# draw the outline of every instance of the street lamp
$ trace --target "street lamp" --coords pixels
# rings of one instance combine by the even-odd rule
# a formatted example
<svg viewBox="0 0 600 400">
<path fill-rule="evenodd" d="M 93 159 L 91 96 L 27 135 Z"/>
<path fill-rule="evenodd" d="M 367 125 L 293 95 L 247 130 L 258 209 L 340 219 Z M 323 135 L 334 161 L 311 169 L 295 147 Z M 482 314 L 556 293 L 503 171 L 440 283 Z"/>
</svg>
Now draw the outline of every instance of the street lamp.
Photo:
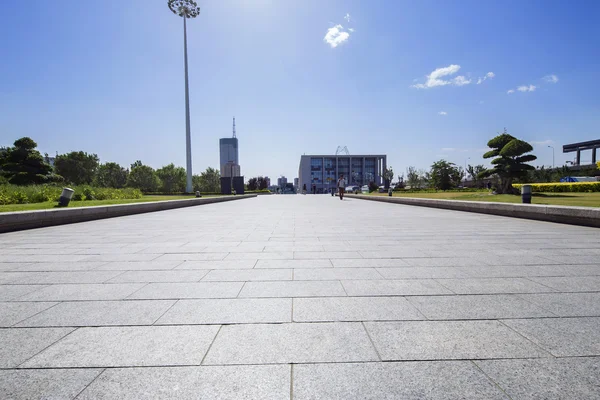
<svg viewBox="0 0 600 400">
<path fill-rule="evenodd" d="M 469 156 L 465 161 L 465 184 L 467 180 L 467 161 L 471 159 L 470 158 Z"/>
<path fill-rule="evenodd" d="M 186 19 L 190 18 L 194 18 L 198 16 L 200 12 L 200 9 L 195 1 L 191 0 L 168 0 L 168 7 L 173 13 L 183 18 L 184 36 L 184 53 L 185 75 L 185 91 L 186 113 L 186 169 L 187 175 L 186 190 L 187 194 L 192 192 L 192 170 L 191 147 L 190 119 L 189 102 L 188 66 L 187 47 Z"/>
<path fill-rule="evenodd" d="M 555 150 L 553 146 L 548 145 L 549 148 L 552 148 L 553 160 L 553 168 L 555 168 Z"/>
</svg>

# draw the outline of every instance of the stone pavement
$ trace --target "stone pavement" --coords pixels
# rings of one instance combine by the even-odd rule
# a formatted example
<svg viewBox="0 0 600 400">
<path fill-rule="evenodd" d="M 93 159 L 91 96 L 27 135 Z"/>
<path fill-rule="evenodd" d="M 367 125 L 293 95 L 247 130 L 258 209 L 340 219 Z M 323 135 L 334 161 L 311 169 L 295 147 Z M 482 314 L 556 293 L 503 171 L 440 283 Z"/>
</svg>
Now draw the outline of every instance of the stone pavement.
<svg viewBox="0 0 600 400">
<path fill-rule="evenodd" d="M 553 398 L 576 399 L 600 398 L 600 229 L 347 199 L 342 202 L 330 196 L 279 195 L 0 235 L 0 399 L 140 399 L 144 398 L 263 399 L 506 399 Z"/>
</svg>

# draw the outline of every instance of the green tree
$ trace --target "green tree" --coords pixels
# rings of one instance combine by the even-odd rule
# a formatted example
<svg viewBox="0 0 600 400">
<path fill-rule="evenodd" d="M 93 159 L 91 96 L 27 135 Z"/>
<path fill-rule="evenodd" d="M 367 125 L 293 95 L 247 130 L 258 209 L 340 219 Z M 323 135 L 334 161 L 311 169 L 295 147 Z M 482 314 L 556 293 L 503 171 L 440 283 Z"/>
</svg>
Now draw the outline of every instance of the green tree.
<svg viewBox="0 0 600 400">
<path fill-rule="evenodd" d="M 485 170 L 486 168 L 482 165 L 477 165 L 473 166 L 469 164 L 467 167 L 467 173 L 470 175 L 473 182 L 473 186 L 476 187 L 481 187 L 482 185 L 482 181 L 479 177 L 479 174 Z"/>
<path fill-rule="evenodd" d="M 412 166 L 407 167 L 407 173 L 406 184 L 412 188 L 410 189 L 420 189 L 424 187 L 428 180 L 427 173 L 423 170 L 418 170 Z"/>
<path fill-rule="evenodd" d="M 49 164 L 45 163 L 41 154 L 36 149 L 37 143 L 28 137 L 24 137 L 14 142 L 14 147 L 5 148 L 0 155 L 0 164 L 1 174 L 7 179 L 9 183 L 19 185 L 38 184 L 50 181 L 52 169 Z"/>
<path fill-rule="evenodd" d="M 56 156 L 54 165 L 56 172 L 64 178 L 68 182 L 76 185 L 91 184 L 96 174 L 99 164 L 99 157 L 95 154 L 89 154 L 82 151 L 78 151 Z"/>
<path fill-rule="evenodd" d="M 254 177 L 249 179 L 247 187 L 248 187 L 248 190 L 250 190 L 254 191 L 258 189 L 258 178 Z"/>
<path fill-rule="evenodd" d="M 96 175 L 94 179 L 94 184 L 99 187 L 122 188 L 127 184 L 127 180 L 129 173 L 129 171 L 122 167 L 117 163 L 113 162 L 109 162 L 104 164 L 99 165 Z"/>
<path fill-rule="evenodd" d="M 394 176 L 393 168 L 394 167 L 390 166 L 386 168 L 385 167 L 383 174 L 385 189 L 388 189 Z"/>
<path fill-rule="evenodd" d="M 443 160 L 439 160 L 432 165 L 429 174 L 430 185 L 434 187 L 437 190 L 448 190 L 457 187 L 460 183 L 464 174 L 462 167 L 458 167 L 453 163 Z"/>
<path fill-rule="evenodd" d="M 536 169 L 527 163 L 538 159 L 535 155 L 529 153 L 534 149 L 531 145 L 508 134 L 505 129 L 503 133 L 490 140 L 487 145 L 492 149 L 483 155 L 484 159 L 493 158 L 491 162 L 493 167 L 485 170 L 480 173 L 478 177 L 483 178 L 496 175 L 500 178 L 500 186 L 496 189 L 499 194 L 515 193 L 512 184 L 515 179 L 521 179 L 527 176 L 527 172 Z"/>
<path fill-rule="evenodd" d="M 157 191 L 161 183 L 153 168 L 145 165 L 141 164 L 136 164 L 135 168 L 132 168 L 129 174 L 127 181 L 127 187 L 137 188 L 144 192 L 153 192 Z"/>
<path fill-rule="evenodd" d="M 209 167 L 203 172 L 199 175 L 195 175 L 193 178 L 193 186 L 195 191 L 220 193 L 221 189 L 220 182 L 220 175 L 219 170 Z"/>
<path fill-rule="evenodd" d="M 268 183 L 266 179 L 264 177 L 260 176 L 257 178 L 258 184 L 258 190 L 264 190 L 268 188 Z"/>
<path fill-rule="evenodd" d="M 164 192 L 185 192 L 186 186 L 186 172 L 184 168 L 180 167 L 175 167 L 173 163 L 156 170 L 156 174 L 161 181 L 160 191 Z"/>
</svg>

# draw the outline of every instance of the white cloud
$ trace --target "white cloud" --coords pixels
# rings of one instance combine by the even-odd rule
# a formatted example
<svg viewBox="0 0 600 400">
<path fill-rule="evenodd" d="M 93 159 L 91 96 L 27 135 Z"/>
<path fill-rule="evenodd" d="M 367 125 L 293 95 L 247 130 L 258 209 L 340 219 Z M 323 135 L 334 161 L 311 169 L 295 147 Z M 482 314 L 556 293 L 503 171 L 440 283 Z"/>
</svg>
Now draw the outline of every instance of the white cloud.
<svg viewBox="0 0 600 400">
<path fill-rule="evenodd" d="M 553 75 L 548 75 L 543 78 L 543 80 L 549 83 L 557 83 L 559 80 L 557 76 L 552 74 Z"/>
<path fill-rule="evenodd" d="M 348 40 L 351 34 L 345 31 L 342 25 L 338 24 L 333 27 L 328 29 L 326 34 L 323 40 L 328 44 L 333 48 L 334 48 Z"/>
<path fill-rule="evenodd" d="M 354 28 L 348 28 L 348 31 L 352 33 L 353 31 L 354 33 Z"/>
<path fill-rule="evenodd" d="M 515 90 L 513 89 L 511 89 L 507 91 L 507 95 L 508 93 L 509 95 L 515 92 Z"/>
<path fill-rule="evenodd" d="M 452 75 L 456 73 L 461 69 L 460 65 L 455 65 L 453 64 L 446 67 L 436 69 L 427 76 L 427 81 L 423 84 L 418 84 L 412 85 L 412 87 L 420 89 L 432 88 L 433 87 L 449 85 L 453 83 L 452 81 L 441 79 L 447 76 Z M 464 80 L 464 77 L 458 77 L 454 79 L 463 78 Z"/>
<path fill-rule="evenodd" d="M 471 83 L 471 80 L 467 80 L 464 76 L 457 76 L 457 77 L 453 79 L 453 83 L 458 86 L 461 86 L 466 85 Z"/>
<path fill-rule="evenodd" d="M 538 88 L 535 86 L 530 84 L 529 86 L 526 85 L 520 86 L 516 89 L 521 92 L 532 92 L 536 90 Z"/>
<path fill-rule="evenodd" d="M 442 148 L 441 151 L 444 152 L 453 152 L 457 150 L 456 148 Z"/>
<path fill-rule="evenodd" d="M 349 24 L 351 17 L 349 13 L 347 13 L 344 17 L 344 18 Z"/>
<path fill-rule="evenodd" d="M 492 72 L 489 72 L 483 77 L 478 78 L 477 84 L 480 84 L 484 82 L 485 80 L 494 78 L 495 76 L 496 75 Z"/>
<path fill-rule="evenodd" d="M 438 111 L 438 114 L 444 116 L 448 115 L 448 113 L 444 111 L 440 111 L 439 113 Z"/>
</svg>

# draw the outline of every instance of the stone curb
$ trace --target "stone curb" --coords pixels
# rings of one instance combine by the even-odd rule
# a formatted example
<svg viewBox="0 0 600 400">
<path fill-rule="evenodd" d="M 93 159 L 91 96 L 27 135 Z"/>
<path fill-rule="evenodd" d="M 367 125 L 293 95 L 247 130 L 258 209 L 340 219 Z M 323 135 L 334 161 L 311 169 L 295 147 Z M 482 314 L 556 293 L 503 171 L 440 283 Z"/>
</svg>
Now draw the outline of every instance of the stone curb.
<svg viewBox="0 0 600 400">
<path fill-rule="evenodd" d="M 101 206 L 82 207 L 27 211 L 0 213 L 0 233 L 66 224 L 138 214 L 208 204 L 237 200 L 256 197 L 256 193 L 247 195 L 229 196 L 175 200 Z"/>
<path fill-rule="evenodd" d="M 600 227 L 600 208 L 560 206 L 503 203 L 468 201 L 454 200 L 445 200 L 414 198 L 406 198 L 382 196 L 348 195 L 346 197 L 368 200 L 415 206 L 427 207 L 479 213 L 535 220 L 568 224 L 583 226 Z"/>
</svg>

